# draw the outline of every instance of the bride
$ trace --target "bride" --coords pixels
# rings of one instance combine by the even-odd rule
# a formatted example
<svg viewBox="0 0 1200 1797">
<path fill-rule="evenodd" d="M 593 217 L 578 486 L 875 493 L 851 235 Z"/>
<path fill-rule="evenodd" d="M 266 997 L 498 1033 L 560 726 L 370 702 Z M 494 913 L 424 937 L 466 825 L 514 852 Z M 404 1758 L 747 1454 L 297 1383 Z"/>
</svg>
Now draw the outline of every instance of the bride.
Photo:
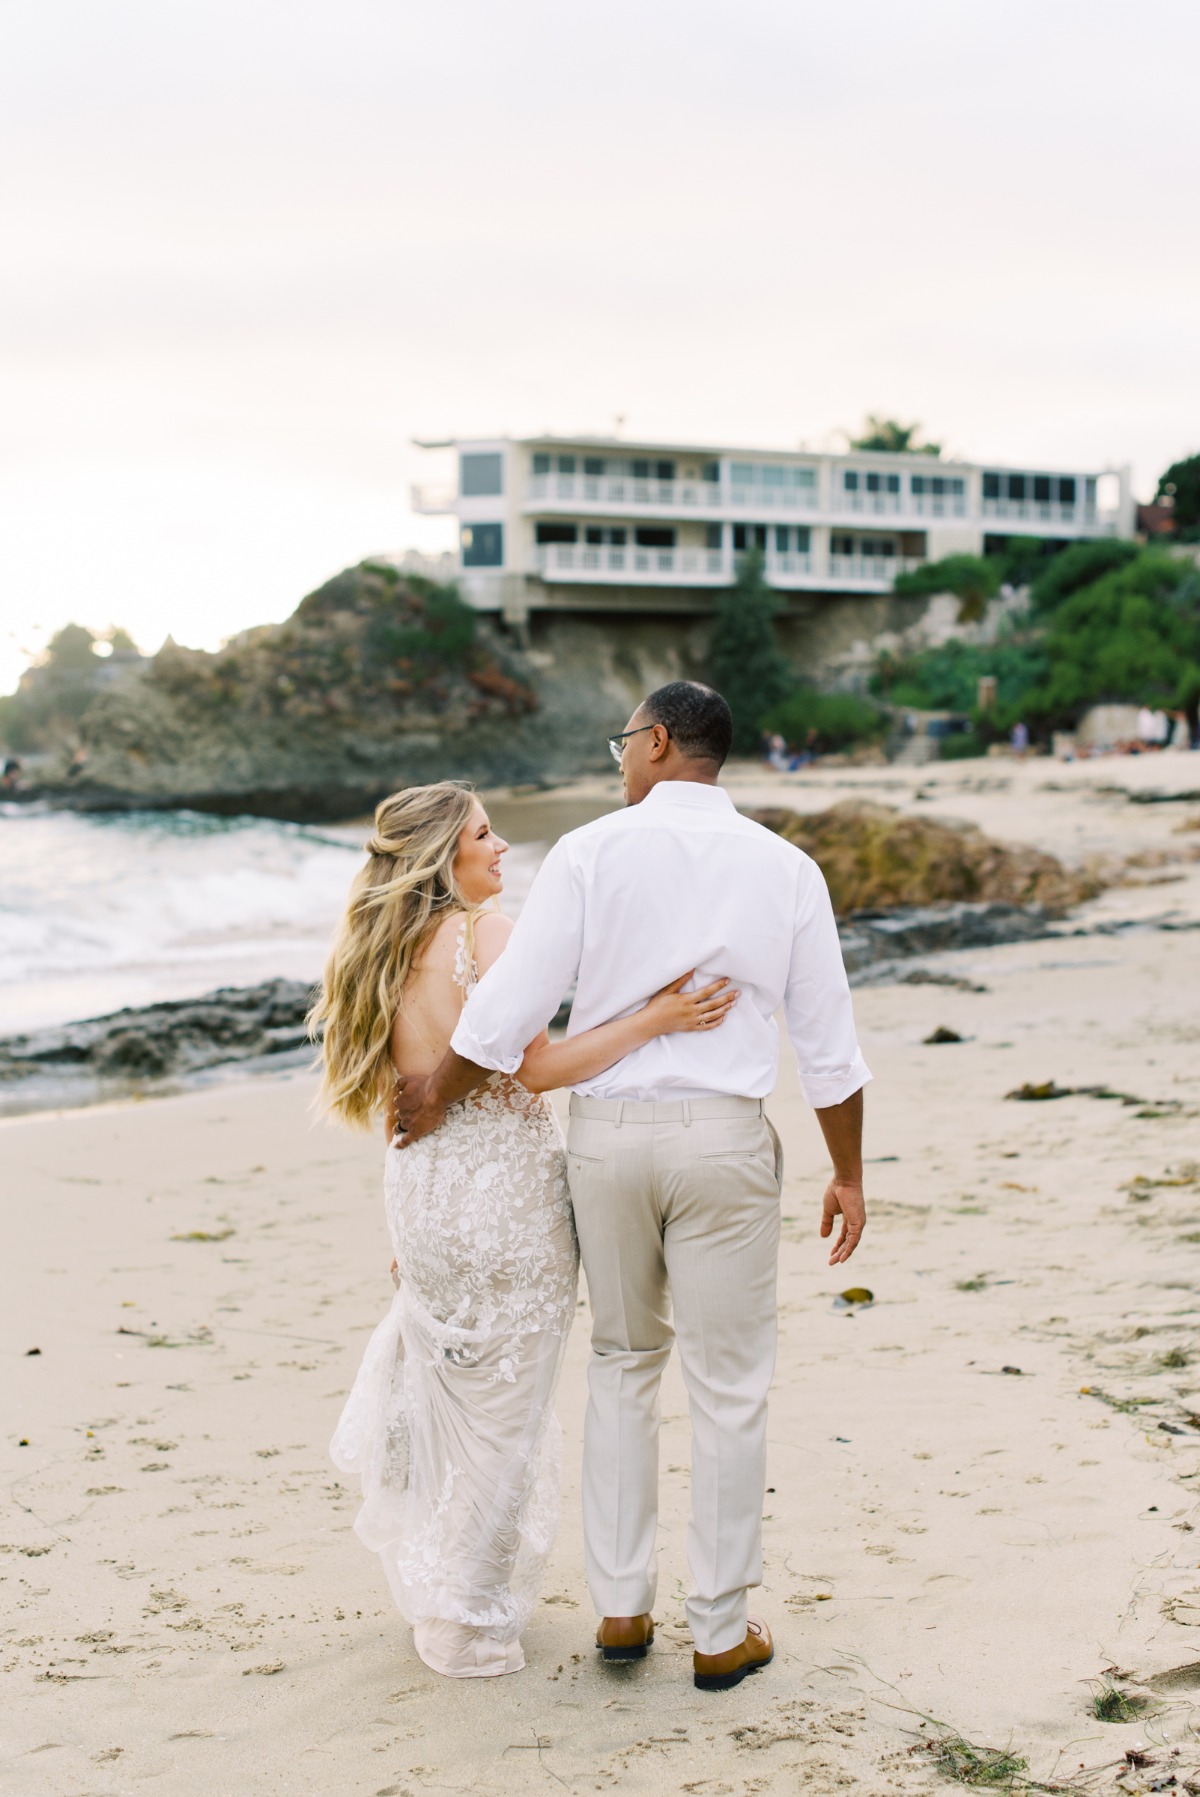
<svg viewBox="0 0 1200 1797">
<path fill-rule="evenodd" d="M 370 1341 L 330 1447 L 336 1466 L 360 1477 L 363 1497 L 355 1532 L 377 1554 L 424 1663 L 448 1677 L 476 1677 L 518 1671 L 525 1665 L 519 1636 L 530 1615 L 559 1516 L 560 1431 L 551 1406 L 576 1301 L 577 1256 L 561 1132 L 543 1092 L 589 1078 L 657 1035 L 719 1025 L 736 997 L 724 979 L 685 995 L 686 974 L 634 1013 L 553 1045 L 545 1032 L 530 1044 L 515 1078 L 498 1073 L 449 1111 L 439 1129 L 402 1151 L 389 1144 L 385 1167 L 385 1208 L 398 1270 L 396 1296 Z M 469 787 L 444 783 L 405 790 L 383 801 L 309 1020 L 314 1034 L 323 1025 L 323 1105 L 348 1125 L 367 1126 L 387 1104 L 396 1072 L 429 1073 L 441 1062 L 469 989 L 503 951 L 512 923 L 490 904 L 502 890 L 501 860 L 507 848 Z"/>
</svg>

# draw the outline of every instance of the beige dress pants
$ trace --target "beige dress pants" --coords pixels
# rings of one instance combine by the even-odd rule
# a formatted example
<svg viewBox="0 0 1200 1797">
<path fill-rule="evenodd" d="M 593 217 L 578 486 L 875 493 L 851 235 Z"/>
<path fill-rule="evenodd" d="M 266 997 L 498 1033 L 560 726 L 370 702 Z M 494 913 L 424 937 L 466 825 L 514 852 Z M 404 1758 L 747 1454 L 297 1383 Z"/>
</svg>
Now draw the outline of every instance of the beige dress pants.
<svg viewBox="0 0 1200 1797">
<path fill-rule="evenodd" d="M 687 1554 L 694 1586 L 686 1607 L 695 1647 L 707 1655 L 727 1651 L 746 1636 L 746 1589 L 761 1582 L 761 1523 L 765 1473 L 767 1394 L 774 1368 L 781 1167 L 778 1141 L 759 1100 L 731 1097 L 655 1103 L 599 1100 L 572 1096 L 567 1153 L 570 1189 L 593 1318 L 583 1477 L 585 1548 L 590 1594 L 600 1615 L 627 1616 L 650 1612 L 655 1599 L 658 1480 L 659 1384 L 674 1339 L 678 1340 L 692 1423 L 692 1503 Z"/>
</svg>

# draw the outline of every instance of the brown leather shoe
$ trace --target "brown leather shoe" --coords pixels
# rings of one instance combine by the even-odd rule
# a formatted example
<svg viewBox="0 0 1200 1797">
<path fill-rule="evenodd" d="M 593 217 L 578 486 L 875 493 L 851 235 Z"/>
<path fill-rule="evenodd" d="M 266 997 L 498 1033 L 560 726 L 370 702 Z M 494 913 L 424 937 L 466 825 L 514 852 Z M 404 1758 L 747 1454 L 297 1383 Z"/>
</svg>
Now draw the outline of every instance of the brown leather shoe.
<svg viewBox="0 0 1200 1797">
<path fill-rule="evenodd" d="M 644 1658 L 654 1638 L 654 1623 L 651 1615 L 645 1614 L 635 1617 L 606 1617 L 601 1622 L 596 1635 L 596 1644 L 606 1661 L 625 1661 Z"/>
<path fill-rule="evenodd" d="M 723 1690 L 735 1686 L 744 1678 L 769 1663 L 773 1657 L 773 1645 L 769 1627 L 760 1620 L 748 1618 L 746 1637 L 741 1644 L 720 1654 L 708 1655 L 694 1652 L 694 1683 L 697 1688 L 707 1690 Z"/>
</svg>

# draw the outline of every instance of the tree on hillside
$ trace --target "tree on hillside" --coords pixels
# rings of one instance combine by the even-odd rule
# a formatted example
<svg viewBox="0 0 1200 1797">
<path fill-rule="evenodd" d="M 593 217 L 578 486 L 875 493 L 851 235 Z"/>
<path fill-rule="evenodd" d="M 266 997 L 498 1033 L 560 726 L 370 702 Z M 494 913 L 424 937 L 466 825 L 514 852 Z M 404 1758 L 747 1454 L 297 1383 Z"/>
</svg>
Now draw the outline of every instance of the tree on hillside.
<svg viewBox="0 0 1200 1797">
<path fill-rule="evenodd" d="M 918 453 L 936 457 L 941 455 L 942 445 L 918 441 L 922 427 L 919 423 L 906 424 L 873 413 L 866 417 L 861 437 L 850 439 L 850 447 L 854 449 L 890 453 Z"/>
<path fill-rule="evenodd" d="M 773 619 L 780 603 L 764 579 L 762 551 L 752 550 L 740 559 L 735 585 L 718 596 L 715 620 L 708 650 L 707 676 L 712 685 L 723 694 L 733 711 L 733 750 L 739 754 L 754 754 L 759 750 L 761 721 L 766 712 L 789 694 L 797 683 L 779 643 Z"/>
<path fill-rule="evenodd" d="M 51 637 L 41 658 L 21 676 L 16 693 L 4 701 L 0 723 L 7 746 L 20 750 L 48 747 L 60 741 L 77 737 L 81 721 L 97 690 L 100 663 L 93 650 L 94 633 L 78 624 L 68 623 Z"/>
<path fill-rule="evenodd" d="M 1049 664 L 1045 677 L 1026 695 L 1029 716 L 1048 726 L 1072 725 L 1088 705 L 1111 700 L 1168 705 L 1180 703 L 1190 671 L 1200 668 L 1200 582 L 1194 572 L 1162 550 L 1149 549 L 1070 594 L 1051 616 L 1044 638 Z"/>
<path fill-rule="evenodd" d="M 1160 478 L 1155 498 L 1170 503 L 1177 533 L 1185 537 L 1200 535 L 1200 455 L 1193 455 L 1171 465 Z"/>
</svg>

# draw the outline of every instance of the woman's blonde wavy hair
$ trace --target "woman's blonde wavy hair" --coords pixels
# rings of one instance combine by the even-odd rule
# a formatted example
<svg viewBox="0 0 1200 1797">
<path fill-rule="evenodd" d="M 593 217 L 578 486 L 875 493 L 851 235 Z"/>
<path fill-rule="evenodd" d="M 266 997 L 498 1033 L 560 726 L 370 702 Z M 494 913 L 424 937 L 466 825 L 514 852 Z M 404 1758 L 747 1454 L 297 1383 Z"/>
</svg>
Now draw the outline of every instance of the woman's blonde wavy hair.
<svg viewBox="0 0 1200 1797">
<path fill-rule="evenodd" d="M 320 1060 L 324 1075 L 317 1105 L 351 1126 L 367 1128 L 389 1093 L 393 1072 L 390 1051 L 392 1029 L 404 984 L 424 943 L 449 913 L 462 910 L 468 918 L 467 957 L 471 960 L 473 912 L 458 890 L 452 870 L 459 838 L 472 813 L 475 797 L 470 785 L 444 782 L 393 793 L 376 808 L 374 833 L 364 846 L 369 860 L 353 881 L 347 906 L 324 972 L 322 988 L 307 1017 L 309 1034 L 315 1041 L 324 1029 Z"/>
</svg>

